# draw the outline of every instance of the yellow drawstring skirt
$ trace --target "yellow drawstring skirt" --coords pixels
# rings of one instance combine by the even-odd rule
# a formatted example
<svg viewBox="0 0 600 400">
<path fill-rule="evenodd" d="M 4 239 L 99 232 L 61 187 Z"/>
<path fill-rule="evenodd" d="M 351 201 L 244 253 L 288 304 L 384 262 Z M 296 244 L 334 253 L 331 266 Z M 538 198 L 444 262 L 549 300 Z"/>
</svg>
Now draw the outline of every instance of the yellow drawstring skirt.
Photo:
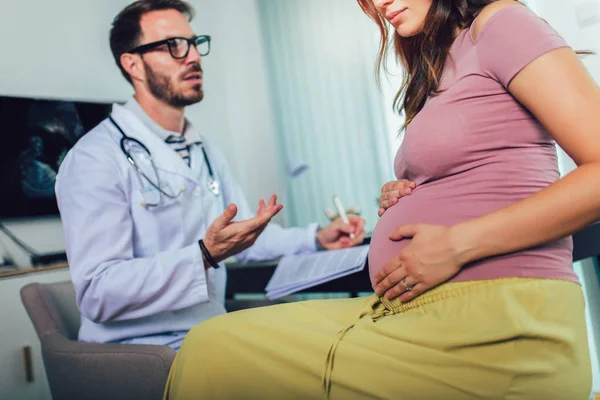
<svg viewBox="0 0 600 400">
<path fill-rule="evenodd" d="M 588 400 L 591 388 L 591 370 L 585 322 L 583 293 L 579 284 L 559 280 L 512 278 L 484 281 L 446 283 L 405 304 L 373 296 L 365 298 L 301 302 L 235 312 L 203 322 L 188 333 L 171 369 L 164 398 L 171 400 L 204 399 L 384 399 L 407 400 L 502 399 L 518 400 Z"/>
</svg>

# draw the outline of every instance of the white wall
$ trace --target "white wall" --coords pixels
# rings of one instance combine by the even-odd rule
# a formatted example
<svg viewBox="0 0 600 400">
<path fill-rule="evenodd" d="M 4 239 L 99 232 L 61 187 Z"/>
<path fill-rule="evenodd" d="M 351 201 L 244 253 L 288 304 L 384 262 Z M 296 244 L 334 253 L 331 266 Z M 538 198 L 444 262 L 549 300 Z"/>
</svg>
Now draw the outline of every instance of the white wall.
<svg viewBox="0 0 600 400">
<path fill-rule="evenodd" d="M 539 15 L 545 19 L 563 36 L 570 46 L 577 50 L 590 50 L 595 51 L 598 55 L 585 57 L 584 62 L 596 82 L 600 82 L 600 22 L 586 27 L 579 27 L 576 16 L 576 9 L 580 6 L 586 4 L 591 4 L 596 6 L 600 10 L 600 0 L 574 0 L 569 1 L 559 0 L 536 0 L 535 7 Z"/>
<path fill-rule="evenodd" d="M 188 110 L 188 117 L 203 135 L 214 140 L 220 145 L 251 204 L 257 204 L 258 199 L 279 191 L 282 187 L 273 121 L 268 96 L 260 33 L 254 0 L 236 0 L 233 8 L 230 2 L 209 0 L 190 0 L 197 13 L 192 25 L 195 32 L 213 35 L 212 53 L 203 60 L 205 75 L 205 100 Z M 29 1 L 0 1 L 0 51 L 3 56 L 0 65 L 0 95 L 84 100 L 108 102 L 128 100 L 133 90 L 122 76 L 113 61 L 108 42 L 108 33 L 113 18 L 130 0 L 64 0 L 58 1 L 33 0 Z M 40 235 L 42 243 L 35 236 L 38 225 L 34 222 L 11 224 L 15 232 L 34 248 L 41 251 L 60 249 L 63 245 L 59 222 L 54 221 L 54 235 Z M 19 261 L 26 260 L 22 253 L 11 251 Z"/>
</svg>

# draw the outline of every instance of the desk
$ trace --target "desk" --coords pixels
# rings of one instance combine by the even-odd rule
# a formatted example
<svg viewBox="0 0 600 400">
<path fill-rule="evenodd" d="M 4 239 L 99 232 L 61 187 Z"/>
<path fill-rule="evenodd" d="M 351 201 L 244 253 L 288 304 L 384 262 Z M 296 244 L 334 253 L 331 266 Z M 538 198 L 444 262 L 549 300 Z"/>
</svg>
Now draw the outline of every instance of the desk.
<svg viewBox="0 0 600 400">
<path fill-rule="evenodd" d="M 36 267 L 26 268 L 18 269 L 20 268 L 9 268 L 0 270 L 0 279 L 4 278 L 21 276 L 35 273 L 55 270 L 66 269 L 68 268 L 68 264 L 65 262 L 58 263 L 48 265 Z"/>
<path fill-rule="evenodd" d="M 228 264 L 228 282 L 226 292 L 227 298 L 231 299 L 236 294 L 264 294 L 264 290 L 277 265 L 277 260 L 257 263 L 250 263 L 245 265 L 233 264 Z M 351 297 L 355 297 L 361 292 L 372 292 L 368 270 L 367 267 L 361 271 L 314 287 L 305 289 L 297 293 L 329 293 L 336 292 L 349 293 Z M 596 223 L 573 235 L 574 245 L 573 262 L 592 257 L 598 257 L 600 253 L 600 223 Z"/>
<path fill-rule="evenodd" d="M 250 263 L 245 265 L 233 264 L 228 265 L 228 275 L 226 291 L 226 298 L 231 299 L 237 294 L 264 294 L 266 286 L 274 271 L 277 266 L 277 260 L 258 263 Z M 350 293 L 351 297 L 355 297 L 361 292 L 372 292 L 368 270 L 366 267 L 361 271 L 303 290 L 297 293 L 322 293 L 343 292 Z"/>
</svg>

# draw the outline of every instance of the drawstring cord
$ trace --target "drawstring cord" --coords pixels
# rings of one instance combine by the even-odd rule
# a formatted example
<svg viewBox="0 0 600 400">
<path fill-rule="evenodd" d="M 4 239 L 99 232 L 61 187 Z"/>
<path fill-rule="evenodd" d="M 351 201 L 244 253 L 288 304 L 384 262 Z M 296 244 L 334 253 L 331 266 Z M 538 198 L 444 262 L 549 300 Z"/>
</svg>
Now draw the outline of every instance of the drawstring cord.
<svg viewBox="0 0 600 400">
<path fill-rule="evenodd" d="M 369 305 L 367 309 L 363 310 L 359 316 L 356 322 L 345 328 L 339 331 L 328 352 L 325 362 L 325 370 L 322 379 L 322 383 L 324 391 L 324 400 L 330 400 L 330 395 L 332 382 L 331 379 L 333 371 L 335 355 L 339 345 L 348 331 L 355 327 L 356 323 L 369 314 L 374 323 L 376 322 L 391 312 L 387 305 L 387 301 L 384 299 L 379 299 L 376 303 Z"/>
</svg>

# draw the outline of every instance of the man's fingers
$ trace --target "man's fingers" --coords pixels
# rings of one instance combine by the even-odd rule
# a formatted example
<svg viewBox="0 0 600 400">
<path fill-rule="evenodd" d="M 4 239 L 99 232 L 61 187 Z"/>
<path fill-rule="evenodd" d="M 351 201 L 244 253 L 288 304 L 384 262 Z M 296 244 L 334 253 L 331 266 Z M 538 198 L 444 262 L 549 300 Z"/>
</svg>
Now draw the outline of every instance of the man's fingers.
<svg viewBox="0 0 600 400">
<path fill-rule="evenodd" d="M 277 199 L 277 195 L 274 194 L 270 196 L 268 204 L 269 206 L 273 206 L 276 205 Z"/>
<path fill-rule="evenodd" d="M 347 248 L 352 246 L 353 242 L 349 237 L 343 237 L 339 239 L 338 243 L 339 243 L 341 248 Z"/>
<path fill-rule="evenodd" d="M 273 217 L 283 209 L 283 205 L 279 204 L 269 206 L 265 207 L 260 214 L 253 218 L 248 220 L 252 222 L 254 225 L 253 229 L 260 229 L 261 225 L 266 225 Z"/>
<path fill-rule="evenodd" d="M 355 235 L 359 235 L 363 230 L 365 224 L 365 220 L 361 217 L 354 215 L 350 215 L 348 216 L 350 224 L 353 225 L 353 232 Z"/>
<path fill-rule="evenodd" d="M 261 215 L 269 210 L 269 209 L 274 208 L 275 213 L 272 215 L 274 215 L 279 212 L 282 207 L 278 207 L 280 206 L 276 203 L 277 201 L 277 196 L 274 194 L 270 196 L 270 197 L 267 204 L 265 204 L 264 200 L 260 198 L 259 204 L 259 208 L 257 214 L 257 215 Z"/>
<path fill-rule="evenodd" d="M 354 226 L 350 224 L 347 224 L 340 220 L 340 222 L 338 226 L 338 230 L 341 232 L 350 235 L 348 234 L 354 233 Z"/>
<path fill-rule="evenodd" d="M 363 231 L 355 237 L 352 241 L 352 245 L 358 245 L 363 243 L 365 238 L 366 233 L 363 229 Z"/>
<path fill-rule="evenodd" d="M 224 228 L 231 223 L 231 222 L 235 217 L 238 211 L 237 206 L 232 202 L 219 217 L 217 217 L 213 223 L 216 228 L 220 230 Z"/>
<path fill-rule="evenodd" d="M 247 220 L 237 222 L 231 225 L 232 229 L 233 229 L 232 234 L 236 237 L 238 242 L 247 241 L 253 242 L 259 234 L 263 231 L 273 216 L 277 214 L 283 207 L 283 205 L 276 205 L 272 207 L 266 207 L 263 213 Z"/>
<path fill-rule="evenodd" d="M 365 227 L 366 221 L 363 220 L 360 224 L 360 225 L 357 230 L 356 234 L 358 235 L 366 233 L 365 232 Z"/>
<path fill-rule="evenodd" d="M 358 218 L 357 224 L 355 230 L 355 234 L 360 234 L 360 233 L 364 232 L 364 227 L 366 222 L 365 219 L 362 218 Z"/>
</svg>

